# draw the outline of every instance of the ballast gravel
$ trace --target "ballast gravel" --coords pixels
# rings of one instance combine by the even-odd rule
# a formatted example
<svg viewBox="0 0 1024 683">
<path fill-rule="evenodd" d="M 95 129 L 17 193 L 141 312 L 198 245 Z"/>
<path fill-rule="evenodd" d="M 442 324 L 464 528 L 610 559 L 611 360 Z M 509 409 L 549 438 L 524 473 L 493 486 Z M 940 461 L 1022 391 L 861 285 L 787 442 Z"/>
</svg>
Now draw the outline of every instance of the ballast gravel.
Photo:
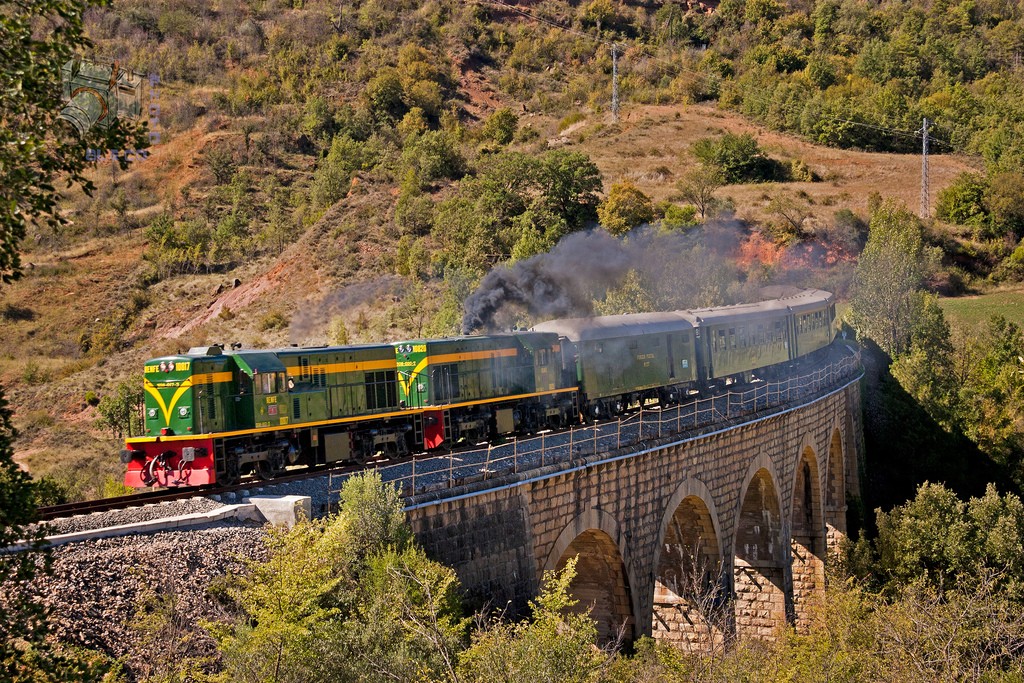
<svg viewBox="0 0 1024 683">
<path fill-rule="evenodd" d="M 49 630 L 60 641 L 99 650 L 117 658 L 124 657 L 130 679 L 138 679 L 146 674 L 153 652 L 144 653 L 142 632 L 137 628 L 142 604 L 156 596 L 171 596 L 178 617 L 175 621 L 181 628 L 195 634 L 189 656 L 213 655 L 215 649 L 208 635 L 198 625 L 205 620 L 215 620 L 222 615 L 222 607 L 207 593 L 211 583 L 228 574 L 245 572 L 247 561 L 266 559 L 265 532 L 262 526 L 237 523 L 220 524 L 205 528 L 103 539 L 70 544 L 53 549 L 53 570 L 50 576 L 40 576 L 32 588 L 50 608 Z"/>
<path fill-rule="evenodd" d="M 224 504 L 211 498 L 198 497 L 164 502 L 55 519 L 45 523 L 48 535 L 54 535 L 71 533 L 183 515 L 206 512 L 219 508 Z"/>
</svg>

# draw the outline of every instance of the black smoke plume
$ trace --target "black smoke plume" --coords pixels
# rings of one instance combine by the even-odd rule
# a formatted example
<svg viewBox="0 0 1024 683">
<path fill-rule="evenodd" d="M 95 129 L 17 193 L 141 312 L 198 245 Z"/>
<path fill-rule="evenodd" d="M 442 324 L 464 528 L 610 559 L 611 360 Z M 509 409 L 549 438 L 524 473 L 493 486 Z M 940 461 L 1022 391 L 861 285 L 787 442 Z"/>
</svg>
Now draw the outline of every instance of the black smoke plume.
<svg viewBox="0 0 1024 683">
<path fill-rule="evenodd" d="M 624 243 L 602 229 L 584 233 L 574 233 L 561 240 L 552 250 L 515 263 L 510 267 L 499 266 L 486 275 L 477 289 L 464 303 L 463 332 L 467 334 L 479 329 L 490 330 L 495 327 L 495 316 L 506 307 L 518 307 L 536 316 L 563 317 L 579 317 L 591 314 L 594 293 L 620 282 L 634 263 L 631 252 Z"/>
</svg>

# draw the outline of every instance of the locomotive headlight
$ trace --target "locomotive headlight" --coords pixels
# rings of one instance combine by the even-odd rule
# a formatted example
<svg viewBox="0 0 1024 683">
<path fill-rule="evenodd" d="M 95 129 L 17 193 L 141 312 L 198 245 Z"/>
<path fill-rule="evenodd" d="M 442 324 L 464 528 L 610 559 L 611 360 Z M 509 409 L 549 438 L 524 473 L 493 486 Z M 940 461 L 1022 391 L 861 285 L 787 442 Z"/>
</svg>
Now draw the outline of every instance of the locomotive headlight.
<svg viewBox="0 0 1024 683">
<path fill-rule="evenodd" d="M 150 408 L 147 413 L 149 418 L 156 418 L 157 414 L 157 410 L 154 408 Z"/>
<path fill-rule="evenodd" d="M 181 418 L 185 418 L 188 417 L 189 413 L 189 407 L 185 406 L 178 408 L 178 413 Z"/>
</svg>

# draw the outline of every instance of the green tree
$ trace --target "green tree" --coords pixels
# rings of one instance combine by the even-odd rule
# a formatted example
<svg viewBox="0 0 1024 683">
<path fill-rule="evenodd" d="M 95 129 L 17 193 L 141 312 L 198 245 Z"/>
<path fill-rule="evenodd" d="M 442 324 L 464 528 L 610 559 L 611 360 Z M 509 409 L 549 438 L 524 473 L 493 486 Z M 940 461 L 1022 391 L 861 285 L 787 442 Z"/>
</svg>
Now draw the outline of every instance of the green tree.
<svg viewBox="0 0 1024 683">
<path fill-rule="evenodd" d="M 83 14 L 92 7 L 105 3 L 85 0 L 28 0 L 4 5 L 0 12 L 0 135 L 0 284 L 7 284 L 21 275 L 20 246 L 30 222 L 45 222 L 56 228 L 67 222 L 58 211 L 57 179 L 80 185 L 89 194 L 94 187 L 85 177 L 88 148 L 146 148 L 145 128 L 116 122 L 105 134 L 96 129 L 79 138 L 72 127 L 58 117 L 62 107 L 61 67 L 90 44 L 84 33 Z M 14 683 L 46 681 L 97 681 L 107 668 L 102 662 L 63 653 L 47 639 L 47 609 L 29 588 L 39 572 L 49 570 L 49 555 L 39 549 L 44 530 L 31 525 L 36 520 L 35 491 L 27 474 L 14 462 L 12 445 L 15 435 L 6 401 L 0 391 L 0 584 L 6 587 L 0 603 L 0 679 Z M 16 553 L 5 552 L 12 544 L 26 542 L 30 550 Z M 128 160 L 121 158 L 118 164 L 127 169 Z"/>
<path fill-rule="evenodd" d="M 142 423 L 141 407 L 143 403 L 143 376 L 136 374 L 118 384 L 114 392 L 101 398 L 96 408 L 100 415 L 99 425 L 104 428 L 109 429 L 116 439 L 120 439 L 126 436 L 133 436 L 141 433 Z"/>
<path fill-rule="evenodd" d="M 644 280 L 638 271 L 630 269 L 620 285 L 607 291 L 603 300 L 595 302 L 595 311 L 600 315 L 614 315 L 655 311 L 657 305 L 652 295 L 652 289 Z"/>
<path fill-rule="evenodd" d="M 925 246 L 918 220 L 906 210 L 889 201 L 881 206 L 872 216 L 869 227 L 869 237 L 857 266 L 851 310 L 854 326 L 876 342 L 887 353 L 894 358 L 907 351 L 916 323 L 920 316 L 922 300 L 918 293 L 935 264 L 936 253 Z"/>
<path fill-rule="evenodd" d="M 84 32 L 83 15 L 89 8 L 106 4 L 101 0 L 28 0 L 6 5 L 0 13 L 0 137 L 0 283 L 9 283 L 21 275 L 19 249 L 29 222 L 44 221 L 56 229 L 68 221 L 58 210 L 59 193 L 54 187 L 58 179 L 79 185 L 89 195 L 95 186 L 83 174 L 91 163 L 87 158 L 87 149 L 141 149 L 147 146 L 144 127 L 117 120 L 106 133 L 94 128 L 81 139 L 70 124 L 58 117 L 63 105 L 61 67 L 75 55 L 91 45 Z M 128 160 L 119 157 L 121 168 L 127 168 Z"/>
<path fill-rule="evenodd" d="M 923 583 L 942 593 L 953 589 L 971 591 L 990 581 L 994 590 L 1017 602 L 1024 598 L 1024 558 L 1016 550 L 1024 541 L 1024 502 L 1014 493 L 1000 495 L 993 484 L 989 484 L 983 496 L 962 500 L 945 485 L 926 483 L 919 487 L 913 499 L 886 512 L 877 510 L 878 535 L 874 542 L 877 557 L 874 569 L 883 588 L 894 594 L 904 587 L 917 583 Z"/>
<path fill-rule="evenodd" d="M 278 528 L 269 529 L 267 541 L 270 558 L 265 562 L 251 562 L 248 575 L 240 579 L 231 592 L 243 615 L 236 625 L 210 626 L 220 646 L 225 671 L 232 681 L 292 681 L 325 680 L 315 674 L 320 667 L 343 666 L 320 660 L 325 653 L 321 648 L 339 640 L 339 597 L 343 590 L 344 536 L 324 521 L 302 521 L 288 531 Z"/>
<path fill-rule="evenodd" d="M 989 214 L 993 234 L 999 237 L 1010 236 L 1015 239 L 1024 238 L 1024 202 L 1020 201 L 1024 193 L 1024 174 L 1013 172 L 1007 172 L 993 175 L 989 182 L 985 198 L 985 204 Z"/>
<path fill-rule="evenodd" d="M 706 219 L 713 206 L 715 192 L 726 182 L 723 170 L 716 166 L 701 164 L 688 171 L 682 179 L 677 182 L 677 188 L 682 198 L 695 206 L 700 214 L 701 221 Z"/>
<path fill-rule="evenodd" d="M 988 189 L 987 182 L 982 175 L 971 173 L 962 173 L 948 186 L 939 192 L 936 208 L 936 214 L 940 219 L 963 225 L 968 225 L 980 228 L 988 222 L 988 211 L 985 205 L 985 195 Z"/>
<path fill-rule="evenodd" d="M 693 152 L 699 161 L 708 166 L 720 169 L 726 184 L 771 180 L 774 176 L 774 164 L 764 154 L 751 133 L 739 135 L 727 133 L 720 138 L 702 138 L 694 143 Z"/>
<path fill-rule="evenodd" d="M 538 682 L 581 683 L 595 680 L 599 672 L 611 663 L 615 650 L 607 651 L 596 648 L 597 628 L 589 613 L 580 613 L 576 608 L 579 602 L 570 596 L 569 588 L 575 576 L 576 559 L 572 558 L 560 572 L 545 572 L 540 596 L 530 603 L 532 614 L 531 620 L 513 624 L 494 620 L 486 628 L 475 633 L 472 644 L 460 657 L 459 671 L 465 681 L 484 683 L 534 683 Z"/>
<path fill-rule="evenodd" d="M 371 168 L 377 163 L 377 157 L 366 144 L 355 140 L 346 133 L 337 136 L 333 139 L 329 153 L 315 171 L 311 194 L 314 204 L 323 207 L 329 207 L 345 196 L 349 189 L 352 175 L 358 171 Z"/>
<path fill-rule="evenodd" d="M 622 235 L 640 225 L 651 222 L 654 218 L 654 209 L 651 199 L 632 183 L 627 181 L 623 181 L 612 186 L 607 197 L 598 208 L 598 218 L 603 227 L 613 235 Z"/>
<path fill-rule="evenodd" d="M 402 162 L 404 169 L 414 171 L 421 184 L 425 186 L 435 181 L 443 179 L 459 179 L 465 172 L 465 161 L 453 136 L 443 131 L 428 131 L 408 143 L 402 153 Z"/>
<path fill-rule="evenodd" d="M 402 497 L 393 486 L 385 486 L 376 472 L 350 477 L 342 487 L 339 514 L 327 519 L 301 521 L 290 530 L 272 529 L 268 537 L 269 559 L 251 563 L 248 573 L 229 584 L 227 591 L 239 610 L 233 621 L 208 625 L 220 647 L 225 673 L 230 681 L 438 680 L 452 673 L 467 623 L 462 617 L 458 583 L 453 570 L 431 561 L 412 542 L 412 533 L 405 519 Z"/>
<path fill-rule="evenodd" d="M 1017 325 L 1000 316 L 993 316 L 984 327 L 966 342 L 964 371 L 959 378 L 961 383 L 959 399 L 960 417 L 965 433 L 991 458 L 1004 467 L 1016 485 L 1024 487 L 1024 374 L 1020 373 L 1020 358 L 1024 356 L 1024 334 Z"/>
<path fill-rule="evenodd" d="M 601 171 L 585 153 L 562 150 L 554 150 L 545 154 L 541 159 L 541 166 L 539 179 L 545 206 L 565 219 L 570 231 L 578 231 L 597 218 L 596 210 L 599 203 L 598 193 L 602 187 Z"/>
<path fill-rule="evenodd" d="M 518 124 L 518 118 L 514 112 L 509 107 L 504 107 L 496 110 L 485 122 L 481 131 L 481 135 L 485 138 L 502 145 L 508 144 L 513 140 Z"/>
<path fill-rule="evenodd" d="M 917 400 L 933 419 L 948 430 L 956 430 L 958 419 L 958 393 L 960 388 L 953 360 L 954 353 L 949 326 L 935 296 L 921 292 L 917 295 L 922 299 L 914 307 L 920 312 L 911 335 L 910 351 L 893 360 L 890 370 L 893 376 L 907 392 Z"/>
</svg>

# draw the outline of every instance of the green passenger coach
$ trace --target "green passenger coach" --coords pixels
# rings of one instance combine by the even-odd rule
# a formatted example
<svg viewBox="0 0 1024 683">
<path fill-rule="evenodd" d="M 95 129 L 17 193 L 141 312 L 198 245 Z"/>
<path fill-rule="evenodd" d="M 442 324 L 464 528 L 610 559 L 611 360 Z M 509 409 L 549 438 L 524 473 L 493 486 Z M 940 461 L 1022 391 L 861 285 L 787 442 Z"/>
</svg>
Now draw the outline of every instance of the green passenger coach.
<svg viewBox="0 0 1024 683">
<path fill-rule="evenodd" d="M 628 404 L 648 398 L 658 398 L 670 403 L 680 399 L 680 388 L 696 380 L 695 329 L 691 321 L 683 313 L 645 313 L 550 321 L 535 326 L 533 330 L 556 333 L 563 337 L 565 358 L 574 364 L 572 372 L 585 389 L 584 400 L 588 403 L 591 415 L 595 417 L 622 412 Z"/>
</svg>

